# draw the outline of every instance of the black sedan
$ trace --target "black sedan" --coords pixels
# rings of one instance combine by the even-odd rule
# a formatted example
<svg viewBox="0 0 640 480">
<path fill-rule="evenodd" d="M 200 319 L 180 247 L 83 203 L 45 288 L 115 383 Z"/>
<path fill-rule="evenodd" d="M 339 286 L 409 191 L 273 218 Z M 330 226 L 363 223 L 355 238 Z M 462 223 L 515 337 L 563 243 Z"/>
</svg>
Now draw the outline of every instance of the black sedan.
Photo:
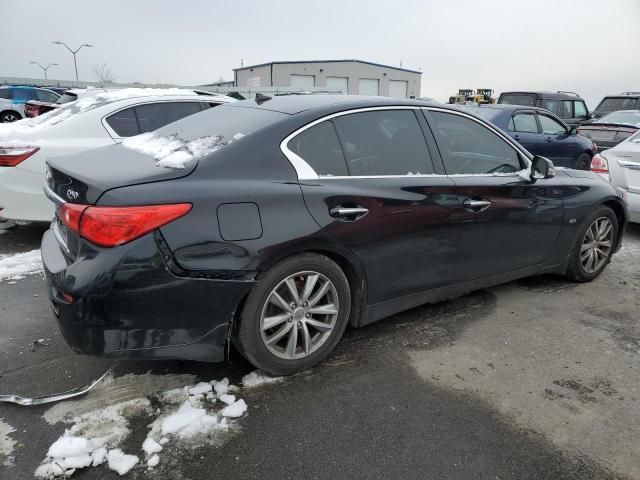
<svg viewBox="0 0 640 480">
<path fill-rule="evenodd" d="M 591 281 L 602 272 L 619 246 L 628 215 L 621 191 L 589 172 L 555 169 L 549 160 L 533 156 L 497 128 L 475 116 L 444 105 L 416 101 L 346 96 L 309 95 L 260 98 L 217 107 L 116 145 L 49 161 L 45 191 L 57 205 L 57 216 L 43 238 L 42 251 L 51 303 L 65 340 L 78 352 L 99 355 L 221 361 L 232 344 L 256 366 L 272 374 L 287 374 L 310 367 L 329 355 L 347 326 L 362 326 L 406 309 L 522 277 L 553 271 L 577 281 Z"/>
<path fill-rule="evenodd" d="M 575 133 L 576 131 L 550 112 L 541 108 L 499 104 L 495 105 L 476 105 L 460 107 L 476 114 L 489 121 L 501 129 L 533 154 L 543 156 L 552 160 L 554 165 L 583 170 L 589 170 L 591 159 L 597 151 L 596 144 L 591 140 Z"/>
</svg>

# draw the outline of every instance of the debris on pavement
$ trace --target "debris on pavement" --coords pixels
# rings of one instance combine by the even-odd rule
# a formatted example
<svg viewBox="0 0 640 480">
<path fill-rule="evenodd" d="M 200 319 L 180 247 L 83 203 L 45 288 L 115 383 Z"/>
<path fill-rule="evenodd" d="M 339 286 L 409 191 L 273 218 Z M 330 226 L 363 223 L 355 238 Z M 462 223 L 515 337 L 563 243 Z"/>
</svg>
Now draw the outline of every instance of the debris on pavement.
<svg viewBox="0 0 640 480">
<path fill-rule="evenodd" d="M 31 345 L 31 351 L 34 352 L 36 351 L 36 347 L 39 345 L 43 346 L 48 347 L 49 345 L 44 338 L 39 338 L 41 339 L 34 340 Z"/>
<path fill-rule="evenodd" d="M 245 388 L 251 388 L 271 384 L 284 382 L 284 377 L 272 377 L 259 370 L 256 370 L 242 377 L 242 383 Z"/>
<path fill-rule="evenodd" d="M 100 377 L 89 385 L 77 388 L 63 392 L 50 395 L 29 398 L 11 394 L 0 395 L 0 402 L 13 403 L 25 406 L 46 404 L 68 399 L 86 394 L 110 374 L 117 365 L 117 363 L 111 367 Z"/>
</svg>

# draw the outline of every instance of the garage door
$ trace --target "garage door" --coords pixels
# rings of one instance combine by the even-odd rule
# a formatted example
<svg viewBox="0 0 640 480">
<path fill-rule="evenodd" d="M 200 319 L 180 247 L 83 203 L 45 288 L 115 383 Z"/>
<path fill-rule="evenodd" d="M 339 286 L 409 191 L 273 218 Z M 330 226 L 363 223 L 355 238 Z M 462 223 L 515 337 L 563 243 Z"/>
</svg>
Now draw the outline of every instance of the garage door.
<svg viewBox="0 0 640 480">
<path fill-rule="evenodd" d="M 375 96 L 379 95 L 379 80 L 375 79 L 368 79 L 361 78 L 359 81 L 359 95 L 370 95 Z"/>
<path fill-rule="evenodd" d="M 326 79 L 326 87 L 332 91 L 335 90 L 340 90 L 343 94 L 347 94 L 348 90 L 348 77 L 329 77 L 329 75 Z"/>
<path fill-rule="evenodd" d="M 315 87 L 315 77 L 312 75 L 299 75 L 291 74 L 290 77 L 290 83 L 291 87 L 303 89 L 307 89 Z"/>
<path fill-rule="evenodd" d="M 407 81 L 389 80 L 389 97 L 398 98 L 407 98 L 407 94 L 408 86 Z"/>
</svg>

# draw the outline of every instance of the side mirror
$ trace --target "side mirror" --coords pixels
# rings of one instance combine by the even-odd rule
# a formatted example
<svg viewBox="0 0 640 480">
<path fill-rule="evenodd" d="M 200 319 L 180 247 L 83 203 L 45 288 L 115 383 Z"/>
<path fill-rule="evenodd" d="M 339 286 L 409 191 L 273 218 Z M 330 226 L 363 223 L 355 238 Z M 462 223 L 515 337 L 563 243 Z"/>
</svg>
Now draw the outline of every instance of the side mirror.
<svg viewBox="0 0 640 480">
<path fill-rule="evenodd" d="M 552 162 L 547 158 L 535 155 L 533 159 L 531 165 L 531 179 L 547 179 L 555 177 L 555 169 Z"/>
<path fill-rule="evenodd" d="M 573 135 L 577 133 L 577 127 L 575 126 L 569 126 L 568 131 L 567 129 L 567 134 L 569 135 Z"/>
</svg>

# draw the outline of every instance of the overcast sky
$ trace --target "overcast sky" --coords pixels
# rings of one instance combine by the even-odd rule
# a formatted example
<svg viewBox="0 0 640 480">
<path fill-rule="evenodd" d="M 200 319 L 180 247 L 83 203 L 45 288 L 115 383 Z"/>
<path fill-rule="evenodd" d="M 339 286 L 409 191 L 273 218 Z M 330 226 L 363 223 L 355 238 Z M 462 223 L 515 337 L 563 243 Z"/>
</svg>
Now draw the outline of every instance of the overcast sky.
<svg viewBox="0 0 640 480">
<path fill-rule="evenodd" d="M 41 77 L 41 69 L 27 62 L 60 63 L 49 70 L 49 78 L 74 79 L 73 57 L 61 46 L 50 43 L 57 39 L 73 46 L 88 42 L 96 46 L 78 53 L 80 80 L 95 80 L 90 65 L 106 63 L 120 82 L 162 82 L 192 85 L 233 78 L 232 70 L 243 58 L 245 65 L 281 60 L 354 58 L 417 69 L 423 71 L 422 95 L 444 100 L 461 88 L 492 88 L 498 92 L 513 89 L 573 90 L 583 95 L 592 109 L 603 95 L 628 90 L 640 90 L 640 62 L 637 55 L 640 42 L 640 0 L 361 0 L 283 1 L 159 0 L 57 0 L 53 2 L 30 0 L 0 0 L 0 76 Z"/>
</svg>

